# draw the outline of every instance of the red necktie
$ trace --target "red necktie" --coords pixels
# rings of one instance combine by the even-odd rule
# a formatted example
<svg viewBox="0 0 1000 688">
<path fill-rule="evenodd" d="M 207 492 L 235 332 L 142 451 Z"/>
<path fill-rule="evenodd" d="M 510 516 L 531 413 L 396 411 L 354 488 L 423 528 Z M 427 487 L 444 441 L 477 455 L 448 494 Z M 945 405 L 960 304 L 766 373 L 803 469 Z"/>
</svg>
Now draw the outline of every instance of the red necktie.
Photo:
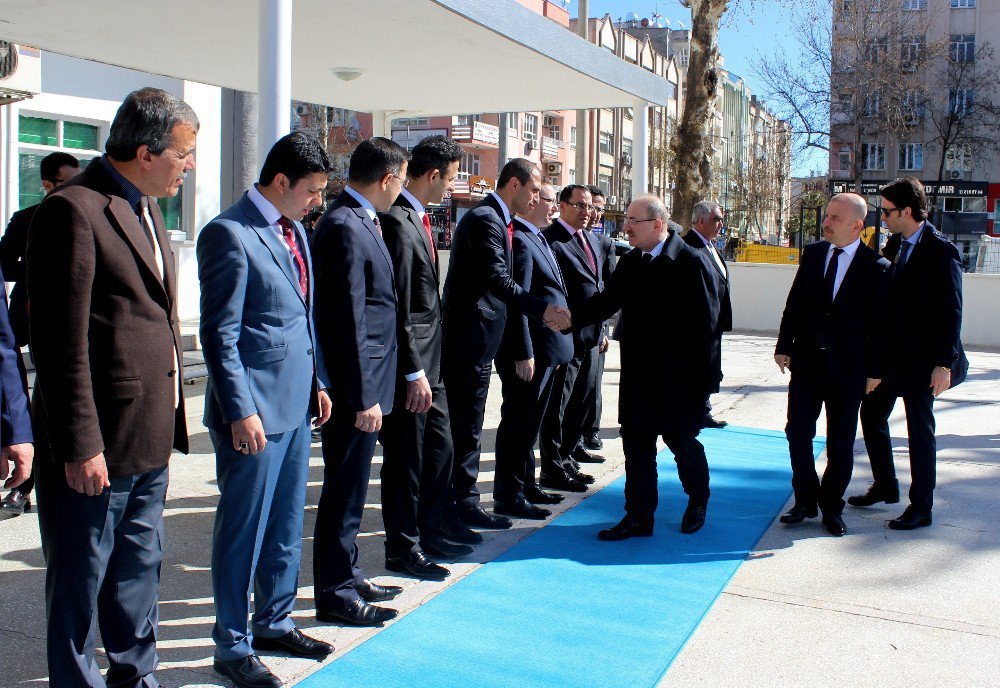
<svg viewBox="0 0 1000 688">
<path fill-rule="evenodd" d="M 308 292 L 308 274 L 304 258 L 301 252 L 291 223 L 289 219 L 285 217 L 281 217 L 277 222 L 282 229 L 284 239 L 290 251 L 294 258 L 299 274 L 299 285 L 303 298 L 307 298 Z"/>
<path fill-rule="evenodd" d="M 433 233 L 431 227 L 431 223 L 428 215 L 424 212 L 422 219 L 423 225 L 430 244 L 432 260 L 437 261 L 436 250 Z"/>
<path fill-rule="evenodd" d="M 513 223 L 512 221 L 507 224 L 508 248 L 512 248 L 513 228 Z"/>
<path fill-rule="evenodd" d="M 583 230 L 577 230 L 575 235 L 583 250 L 587 257 L 589 266 L 593 273 L 596 275 L 597 271 L 596 260 L 591 248 L 583 235 Z"/>
</svg>

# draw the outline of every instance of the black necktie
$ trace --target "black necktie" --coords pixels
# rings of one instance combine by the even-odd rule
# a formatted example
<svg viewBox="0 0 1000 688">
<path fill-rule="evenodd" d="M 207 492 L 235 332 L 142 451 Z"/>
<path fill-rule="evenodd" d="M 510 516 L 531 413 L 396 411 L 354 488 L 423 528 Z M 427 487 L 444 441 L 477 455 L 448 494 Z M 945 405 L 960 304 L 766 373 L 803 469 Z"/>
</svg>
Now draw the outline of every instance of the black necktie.
<svg viewBox="0 0 1000 688">
<path fill-rule="evenodd" d="M 824 279 L 826 286 L 826 291 L 831 301 L 834 299 L 834 290 L 839 260 L 839 256 L 843 253 L 843 249 L 835 247 L 831 258 L 827 267 Z"/>
<path fill-rule="evenodd" d="M 643 266 L 648 266 L 652 261 L 653 257 L 651 253 L 643 253 L 642 256 Z"/>
</svg>

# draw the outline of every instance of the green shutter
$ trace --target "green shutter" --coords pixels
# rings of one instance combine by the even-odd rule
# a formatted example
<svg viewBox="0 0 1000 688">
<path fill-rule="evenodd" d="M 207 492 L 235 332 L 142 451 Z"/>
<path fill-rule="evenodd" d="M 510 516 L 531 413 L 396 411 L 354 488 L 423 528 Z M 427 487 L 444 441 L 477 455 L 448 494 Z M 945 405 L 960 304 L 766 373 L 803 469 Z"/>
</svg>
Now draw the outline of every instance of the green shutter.
<svg viewBox="0 0 1000 688">
<path fill-rule="evenodd" d="M 19 142 L 40 145 L 54 146 L 58 145 L 58 120 L 19 115 L 19 124 L 18 128 Z"/>
</svg>

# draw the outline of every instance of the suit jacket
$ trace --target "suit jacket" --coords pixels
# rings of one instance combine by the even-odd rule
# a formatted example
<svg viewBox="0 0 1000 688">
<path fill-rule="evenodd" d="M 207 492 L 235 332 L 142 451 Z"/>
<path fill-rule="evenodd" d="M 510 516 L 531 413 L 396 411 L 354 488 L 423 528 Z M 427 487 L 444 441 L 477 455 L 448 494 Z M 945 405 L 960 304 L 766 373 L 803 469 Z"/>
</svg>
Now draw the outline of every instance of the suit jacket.
<svg viewBox="0 0 1000 688">
<path fill-rule="evenodd" d="M 496 355 L 502 339 L 508 306 L 531 317 L 541 318 L 548 304 L 520 288 L 511 275 L 512 255 L 502 211 L 494 197 L 490 195 L 462 217 L 454 233 L 443 297 L 445 347 L 450 358 L 461 359 L 480 365 L 489 364 Z"/>
<path fill-rule="evenodd" d="M 939 366 L 952 369 L 952 387 L 960 383 L 966 378 L 968 364 L 960 338 L 962 311 L 962 266 L 957 248 L 930 223 L 926 222 L 918 243 L 910 252 L 904 268 L 899 269 L 896 260 L 902 239 L 902 234 L 892 234 L 882 253 L 892 263 L 889 292 L 883 316 L 886 320 L 887 332 L 886 377 L 902 390 L 918 391 L 928 387 L 933 368 Z"/>
<path fill-rule="evenodd" d="M 732 312 L 728 271 L 724 273 L 717 263 L 710 250 L 695 231 L 689 229 L 683 237 L 684 241 L 702 258 L 706 265 L 706 269 L 711 278 L 712 292 L 710 302 L 713 321 L 713 331 L 715 335 L 713 346 L 717 349 L 716 356 L 719 366 L 716 372 L 720 383 L 722 379 L 721 360 L 721 341 L 723 332 L 732 331 Z M 715 393 L 720 390 L 717 384 L 711 391 Z M 724 260 L 720 254 L 720 260 Z"/>
<path fill-rule="evenodd" d="M 562 223 L 557 220 L 542 231 L 557 257 L 566 284 L 570 309 L 572 314 L 587 300 L 604 289 L 604 254 L 594 234 L 584 230 L 583 235 L 593 251 L 597 268 L 597 273 L 591 270 L 587 256 L 583 249 Z M 603 331 L 603 320 L 611 316 L 613 311 L 600 321 L 586 324 L 574 322 L 573 332 L 575 351 L 577 356 L 599 344 Z"/>
<path fill-rule="evenodd" d="M 313 255 L 316 290 L 316 331 L 325 361 L 335 362 L 328 370 L 335 408 L 339 406 L 357 414 L 379 404 L 384 415 L 392 411 L 397 361 L 396 315 L 397 301 L 392 260 L 379 230 L 366 211 L 347 191 L 342 191 L 318 223 L 313 238 Z"/>
<path fill-rule="evenodd" d="M 567 293 L 555 258 L 538 235 L 533 232 L 519 219 L 515 219 L 513 242 L 513 276 L 516 283 L 524 290 L 551 304 L 562 306 L 567 306 Z M 568 363 L 572 359 L 574 350 L 571 332 L 555 332 L 537 320 L 529 319 L 525 314 L 512 314 L 507 319 L 498 358 L 513 362 L 534 359 L 536 368 L 552 367 Z"/>
<path fill-rule="evenodd" d="M 10 326 L 5 292 L 0 299 L 0 447 L 33 442 L 33 437 L 25 383 L 26 379 L 22 356 L 15 342 L 14 335 Z M 4 280 L 4 273 L 0 269 L 0 285 Z"/>
<path fill-rule="evenodd" d="M 831 243 L 821 240 L 805 247 L 787 299 L 780 326 L 775 354 L 790 356 L 793 374 L 824 373 L 850 395 L 859 399 L 864 395 L 866 378 L 883 378 L 884 339 L 882 303 L 887 286 L 889 262 L 862 243 L 853 258 L 834 299 L 830 299 L 825 281 L 826 259 Z"/>
<path fill-rule="evenodd" d="M 173 447 L 186 454 L 188 446 L 184 401 L 174 368 L 181 340 L 175 302 L 176 284 L 173 256 L 158 205 L 148 198 L 157 243 L 165 261 L 162 280 L 148 233 L 98 157 L 81 173 L 44 199 L 33 218 L 26 252 L 31 345 L 36 371 L 35 413 L 37 450 L 59 462 L 83 461 L 103 452 L 111 478 L 132 475 L 165 466 Z"/>
<path fill-rule="evenodd" d="M 419 215 L 402 193 L 387 213 L 379 214 L 385 244 L 392 259 L 397 295 L 397 325 L 396 334 L 398 343 L 397 390 L 405 387 L 405 376 L 423 370 L 427 376 L 429 385 L 438 384 L 441 375 L 442 319 L 439 289 L 437 255 L 433 250 Z"/>
<path fill-rule="evenodd" d="M 602 234 L 592 233 L 592 236 L 597 240 L 600 251 L 597 255 L 602 264 L 602 273 L 606 281 L 614 270 L 617 264 L 618 256 L 617 248 L 613 240 L 608 235 Z M 607 320 L 602 327 L 602 336 L 610 336 L 609 328 Z"/>
<path fill-rule="evenodd" d="M 15 283 L 10 295 L 9 316 L 10 324 L 19 347 L 28 344 L 27 299 L 25 280 L 25 255 L 30 224 L 38 205 L 33 205 L 18 211 L 13 214 L 3 236 L 0 240 L 0 267 L 6 280 Z"/>
<path fill-rule="evenodd" d="M 291 431 L 301 425 L 317 388 L 328 387 L 323 360 L 317 354 L 312 313 L 312 287 L 306 300 L 301 295 L 298 272 L 286 245 L 246 193 L 235 204 L 215 218 L 198 235 L 197 250 L 201 298 L 200 334 L 208 373 L 204 419 L 205 426 L 222 432 L 233 422 L 258 413 L 266 435 Z M 300 223 L 294 222 L 296 237 L 307 268 L 310 286 L 314 284 L 308 247 Z"/>
<path fill-rule="evenodd" d="M 640 250 L 635 249 L 621 258 L 602 292 L 596 293 L 572 312 L 574 320 L 581 323 L 602 321 L 619 309 L 628 324 L 621 332 L 621 371 L 619 397 L 619 421 L 623 428 L 659 434 L 697 434 L 704 417 L 704 401 L 709 389 L 717 382 L 711 311 L 712 283 L 704 262 L 675 232 L 671 231 L 661 253 L 647 264 Z"/>
</svg>

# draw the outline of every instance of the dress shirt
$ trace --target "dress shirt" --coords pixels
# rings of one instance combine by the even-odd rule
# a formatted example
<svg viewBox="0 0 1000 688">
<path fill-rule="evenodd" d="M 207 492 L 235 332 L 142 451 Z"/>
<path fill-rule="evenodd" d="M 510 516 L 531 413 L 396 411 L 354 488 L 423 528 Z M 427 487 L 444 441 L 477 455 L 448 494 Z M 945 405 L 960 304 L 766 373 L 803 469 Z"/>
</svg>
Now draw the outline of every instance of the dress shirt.
<svg viewBox="0 0 1000 688">
<path fill-rule="evenodd" d="M 344 190 L 356 200 L 357 200 L 362 207 L 367 213 L 373 222 L 377 222 L 377 213 L 370 201 L 351 187 L 350 185 L 346 185 Z"/>
<path fill-rule="evenodd" d="M 563 280 L 561 270 L 559 267 L 558 262 L 548 242 L 537 227 L 524 218 L 518 218 L 532 233 L 540 238 L 555 268 L 558 279 L 562 284 Z"/>
<path fill-rule="evenodd" d="M 503 220 L 505 225 L 510 225 L 512 221 L 511 215 L 509 210 L 507 206 L 499 195 L 495 192 L 491 192 L 491 194 L 500 206 L 503 216 Z"/>
<path fill-rule="evenodd" d="M 655 258 L 661 254 L 667 240 L 668 239 L 664 239 L 657 244 L 652 250 L 647 252 L 643 251 L 643 255 L 649 255 L 653 258 Z"/>
<path fill-rule="evenodd" d="M 728 275 L 726 267 L 718 253 L 717 249 L 714 242 L 708 240 L 692 227 L 691 231 L 695 233 L 702 241 L 709 250 L 721 271 L 724 276 L 728 277 Z"/>
<path fill-rule="evenodd" d="M 848 269 L 857 251 L 860 244 L 860 237 L 850 244 L 842 247 L 843 253 L 839 256 L 833 289 L 833 298 L 835 298 Z M 824 275 L 836 248 L 831 242 L 824 264 Z"/>
<path fill-rule="evenodd" d="M 909 251 L 907 253 L 903 264 L 908 261 L 921 236 L 925 226 L 926 222 L 921 222 L 916 232 L 910 238 L 902 240 L 911 244 Z M 901 250 L 897 254 L 897 256 L 901 256 Z"/>
<path fill-rule="evenodd" d="M 140 204 L 141 200 L 144 195 L 138 188 L 122 175 L 110 162 L 106 154 L 100 157 L 102 163 L 112 178 L 118 185 L 122 193 L 122 197 L 128 202 L 137 216 L 141 219 L 141 213 Z"/>
<path fill-rule="evenodd" d="M 401 194 L 411 205 L 422 221 L 426 214 L 426 210 L 421 202 L 404 187 L 401 190 Z M 425 370 L 421 369 L 415 372 L 405 374 L 404 377 L 407 382 L 411 382 L 426 376 Z"/>
</svg>

